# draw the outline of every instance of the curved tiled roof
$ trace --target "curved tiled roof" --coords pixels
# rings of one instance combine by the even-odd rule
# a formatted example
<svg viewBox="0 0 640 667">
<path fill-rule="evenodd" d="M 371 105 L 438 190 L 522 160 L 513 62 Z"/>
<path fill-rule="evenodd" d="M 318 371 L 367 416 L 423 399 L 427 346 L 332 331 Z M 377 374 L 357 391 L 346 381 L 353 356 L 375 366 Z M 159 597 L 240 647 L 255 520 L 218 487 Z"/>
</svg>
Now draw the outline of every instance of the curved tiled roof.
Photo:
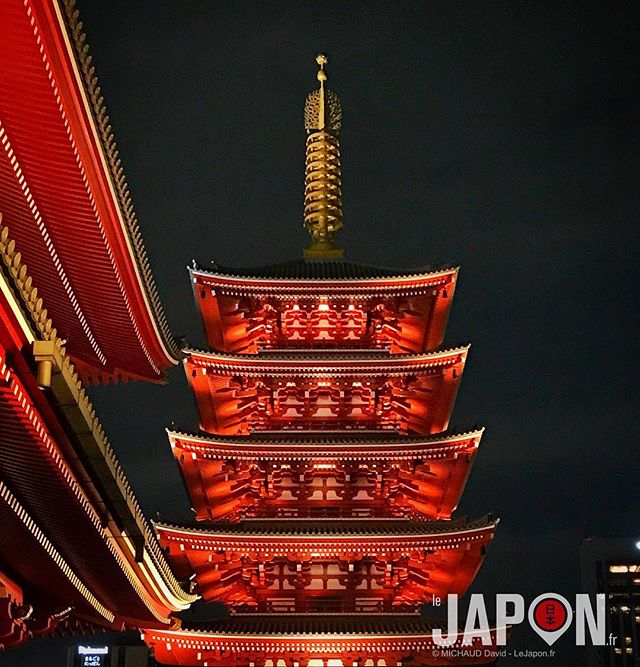
<svg viewBox="0 0 640 667">
<path fill-rule="evenodd" d="M 0 25 L 6 26 L 0 46 L 0 208 L 40 293 L 66 342 L 68 351 L 84 381 L 106 381 L 123 378 L 163 381 L 165 369 L 177 363 L 180 353 L 167 325 L 155 287 L 92 62 L 73 0 L 54 2 L 6 0 L 0 4 Z"/>
<path fill-rule="evenodd" d="M 254 433 L 248 436 L 232 436 L 188 433 L 167 429 L 167 434 L 172 445 L 184 450 L 196 451 L 205 458 L 230 457 L 242 459 L 258 459 L 275 460 L 279 458 L 305 459 L 334 458 L 357 458 L 398 459 L 454 457 L 472 447 L 477 447 L 485 429 L 478 429 L 460 434 L 416 435 L 400 435 L 394 431 L 353 432 L 349 431 L 335 432 L 278 432 Z"/>
<path fill-rule="evenodd" d="M 413 277 L 418 278 L 445 271 L 455 270 L 451 267 L 446 267 L 442 269 L 433 269 L 429 267 L 423 267 L 412 269 L 404 269 L 374 266 L 358 263 L 339 260 L 320 261 L 307 259 L 300 259 L 256 267 L 242 268 L 212 264 L 212 268 L 204 268 L 196 264 L 193 268 L 201 273 L 220 276 L 244 278 L 265 278 L 289 280 L 342 280 L 384 278 L 406 278 Z"/>
<path fill-rule="evenodd" d="M 262 519 L 248 520 L 238 523 L 208 523 L 204 528 L 201 523 L 197 526 L 180 526 L 155 522 L 156 529 L 180 532 L 194 536 L 223 535 L 231 537 L 266 536 L 320 537 L 359 536 L 423 536 L 446 534 L 457 534 L 496 526 L 498 522 L 491 514 L 472 521 L 461 520 L 449 521 L 417 521 L 398 519 L 342 519 L 338 520 L 314 519 L 288 519 L 266 520 Z"/>
<path fill-rule="evenodd" d="M 445 664 L 438 655 L 433 638 L 435 628 L 444 628 L 446 620 L 427 620 L 418 615 L 386 614 L 349 616 L 336 614 L 268 615 L 263 616 L 251 614 L 213 621 L 206 624 L 185 624 L 184 629 L 144 631 L 143 638 L 163 663 L 176 664 L 194 664 L 211 655 L 221 654 L 233 656 L 239 660 L 238 664 L 247 664 L 256 656 L 261 663 L 265 656 L 276 662 L 280 656 L 285 656 L 292 665 L 299 655 L 311 654 L 320 661 L 326 656 L 340 656 L 339 664 L 352 664 L 352 657 L 373 655 L 377 664 L 379 656 L 383 656 L 386 664 L 400 664 L 398 657 L 402 657 L 401 663 L 409 665 Z M 464 634 L 459 629 L 452 646 L 467 650 L 472 657 L 464 664 L 492 664 L 497 656 L 496 643 L 498 630 L 508 636 L 509 627 L 492 627 L 489 631 L 490 647 L 477 635 L 470 644 L 462 644 Z"/>
<path fill-rule="evenodd" d="M 167 349 L 178 359 L 179 353 L 177 342 L 169 327 L 163 306 L 160 300 L 137 218 L 117 148 L 104 101 L 98 81 L 83 28 L 76 5 L 76 0 L 63 0 L 64 14 L 69 32 L 72 38 L 76 58 L 82 74 L 87 93 L 91 100 L 91 107 L 98 131 L 100 141 L 107 157 L 110 172 L 124 220 L 134 249 L 135 258 L 139 268 L 144 288 L 148 297 L 157 325 Z"/>
<path fill-rule="evenodd" d="M 214 276 L 225 276 L 241 278 L 272 278 L 282 280 L 365 280 L 371 278 L 417 278 L 444 271 L 453 271 L 454 267 L 445 267 L 441 269 L 434 269 L 430 267 L 422 267 L 414 269 L 402 269 L 334 260 L 323 261 L 307 259 L 295 259 L 290 261 L 245 268 L 231 267 L 213 263 L 211 268 L 204 268 L 197 264 L 193 267 L 199 272 Z"/>
<path fill-rule="evenodd" d="M 207 442 L 251 447 L 259 444 L 282 445 L 287 446 L 315 444 L 322 445 L 345 445 L 349 446 L 366 444 L 415 445 L 426 443 L 443 443 L 479 437 L 483 434 L 484 428 L 479 428 L 459 433 L 449 433 L 433 435 L 399 435 L 395 432 L 381 431 L 359 432 L 355 434 L 350 431 L 340 431 L 332 432 L 324 431 L 312 432 L 308 431 L 292 432 L 280 432 L 254 433 L 248 436 L 238 436 L 199 434 L 171 429 L 166 429 L 168 435 L 179 438 L 192 439 Z"/>
<path fill-rule="evenodd" d="M 420 635 L 431 634 L 434 627 L 442 627 L 442 622 L 426 619 L 417 614 L 371 615 L 311 614 L 279 616 L 270 615 L 240 615 L 204 623 L 186 623 L 181 630 L 185 632 L 232 635 L 273 635 L 277 636 L 288 635 L 372 635 L 388 634 L 392 636 L 401 635 Z"/>
<path fill-rule="evenodd" d="M 471 346 L 467 345 L 422 353 L 391 354 L 387 349 L 376 350 L 367 348 L 350 350 L 330 349 L 315 350 L 311 349 L 289 350 L 285 349 L 263 350 L 257 355 L 222 352 L 190 348 L 184 348 L 182 351 L 185 356 L 195 355 L 216 360 L 243 363 L 292 361 L 296 362 L 317 361 L 326 362 L 327 366 L 334 361 L 387 361 L 393 363 L 398 363 L 416 361 L 434 361 L 442 357 L 447 357 L 467 353 Z"/>
<path fill-rule="evenodd" d="M 294 376 L 299 377 L 314 377 L 320 374 L 329 373 L 336 376 L 349 376 L 355 373 L 362 377 L 375 377 L 383 374 L 389 376 L 395 375 L 399 376 L 416 373 L 433 373 L 458 365 L 464 366 L 470 345 L 445 350 L 420 354 L 403 354 L 373 353 L 369 351 L 337 352 L 322 351 L 318 352 L 303 350 L 297 353 L 279 351 L 272 353 L 252 355 L 242 355 L 198 350 L 187 348 L 183 350 L 185 369 L 189 367 L 205 368 L 218 375 L 240 374 L 256 377 L 268 374 L 274 377 Z"/>
<path fill-rule="evenodd" d="M 95 410 L 66 350 L 65 343 L 60 338 L 31 278 L 14 241 L 10 238 L 8 228 L 3 226 L 0 214 L 0 273 L 13 283 L 14 296 L 30 319 L 33 332 L 37 339 L 51 343 L 61 363 L 60 376 L 70 389 L 73 402 L 69 402 L 69 394 L 62 394 L 63 380 L 51 389 L 50 401 L 61 400 L 69 417 L 73 415 L 75 427 L 82 431 L 89 423 L 91 436 L 87 436 L 85 429 L 78 444 L 83 448 L 80 457 L 90 461 L 88 468 L 100 477 L 102 498 L 112 504 L 129 537 L 134 539 L 141 538 L 149 556 L 170 592 L 186 604 L 193 602 L 198 597 L 185 592 L 173 574 L 147 519 L 143 513 L 100 422 L 97 417 Z M 42 471 L 25 467 L 21 478 L 28 479 L 30 474 L 36 475 L 34 487 L 39 488 L 43 483 Z M 83 426 L 82 419 L 88 420 Z M 75 408 L 81 417 L 74 413 Z"/>
</svg>

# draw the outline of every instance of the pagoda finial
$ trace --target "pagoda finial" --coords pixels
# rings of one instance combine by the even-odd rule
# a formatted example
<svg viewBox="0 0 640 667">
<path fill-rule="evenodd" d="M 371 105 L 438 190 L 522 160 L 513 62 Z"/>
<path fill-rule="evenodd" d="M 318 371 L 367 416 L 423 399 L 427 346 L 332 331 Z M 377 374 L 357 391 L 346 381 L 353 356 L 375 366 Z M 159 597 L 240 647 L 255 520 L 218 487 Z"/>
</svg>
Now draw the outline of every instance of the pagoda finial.
<svg viewBox="0 0 640 667">
<path fill-rule="evenodd" d="M 339 141 L 338 137 L 341 127 L 342 114 L 340 101 L 337 95 L 326 86 L 327 76 L 325 65 L 329 62 L 325 54 L 319 54 L 316 59 L 319 69 L 317 73 L 320 88 L 307 95 L 305 107 L 305 126 L 308 134 L 306 146 L 305 194 L 304 224 L 312 238 L 312 243 L 305 251 L 305 257 L 312 259 L 336 259 L 342 257 L 343 251 L 335 245 L 334 235 L 342 226 L 341 177 Z"/>
</svg>

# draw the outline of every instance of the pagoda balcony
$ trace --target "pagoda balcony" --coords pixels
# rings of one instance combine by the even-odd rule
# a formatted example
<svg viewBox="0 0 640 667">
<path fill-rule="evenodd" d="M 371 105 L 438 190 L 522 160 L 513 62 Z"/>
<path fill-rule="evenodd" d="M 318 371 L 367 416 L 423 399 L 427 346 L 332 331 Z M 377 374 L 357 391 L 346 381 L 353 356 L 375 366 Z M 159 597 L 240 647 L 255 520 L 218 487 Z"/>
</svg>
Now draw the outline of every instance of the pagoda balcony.
<svg viewBox="0 0 640 667">
<path fill-rule="evenodd" d="M 381 348 L 396 353 L 420 353 L 438 348 L 442 343 L 457 276 L 457 269 L 400 275 L 394 270 L 372 268 L 345 262 L 327 263 L 308 261 L 296 262 L 250 270 L 251 275 L 238 275 L 239 269 L 220 269 L 214 272 L 195 268 L 190 271 L 195 295 L 204 324 L 209 345 L 214 349 L 230 353 L 255 354 L 265 349 Z M 336 271 L 349 278 L 336 279 Z"/>
<path fill-rule="evenodd" d="M 475 638 L 469 646 L 462 643 L 462 632 L 450 647 L 452 657 L 443 660 L 433 639 L 433 630 L 443 624 L 431 622 L 416 615 L 383 615 L 352 617 L 324 615 L 268 616 L 250 616 L 237 616 L 202 625 L 193 625 L 173 630 L 149 630 L 144 632 L 143 639 L 153 651 L 155 658 L 163 664 L 205 667 L 274 667 L 282 665 L 289 667 L 362 667 L 366 665 L 416 667 L 436 665 L 476 665 L 494 663 L 499 651 L 498 634 L 505 638 L 509 633 L 508 627 L 492 628 L 486 638 Z"/>
<path fill-rule="evenodd" d="M 463 594 L 475 576 L 494 534 L 497 522 L 489 516 L 474 522 L 421 522 L 402 520 L 253 520 L 240 523 L 218 523 L 203 529 L 156 524 L 156 529 L 161 543 L 166 550 L 178 576 L 186 579 L 195 575 L 198 590 L 205 601 L 224 602 L 231 611 L 243 612 L 276 613 L 306 613 L 321 612 L 364 613 L 417 610 L 434 596 L 444 597 L 448 594 Z"/>
<path fill-rule="evenodd" d="M 362 434 L 302 433 L 256 434 L 246 437 L 192 435 L 167 431 L 172 451 L 179 465 L 198 520 L 261 518 L 359 518 L 392 517 L 418 519 L 450 519 L 462 493 L 482 436 L 482 429 L 465 434 L 444 436 L 401 436 L 386 432 Z"/>
<path fill-rule="evenodd" d="M 412 355 L 393 355 L 377 352 L 310 352 L 281 354 L 237 355 L 186 350 L 185 371 L 195 395 L 199 409 L 201 428 L 208 433 L 228 436 L 247 435 L 255 431 L 308 430 L 386 430 L 406 434 L 434 434 L 446 431 L 468 352 L 468 346 L 446 351 Z"/>
</svg>

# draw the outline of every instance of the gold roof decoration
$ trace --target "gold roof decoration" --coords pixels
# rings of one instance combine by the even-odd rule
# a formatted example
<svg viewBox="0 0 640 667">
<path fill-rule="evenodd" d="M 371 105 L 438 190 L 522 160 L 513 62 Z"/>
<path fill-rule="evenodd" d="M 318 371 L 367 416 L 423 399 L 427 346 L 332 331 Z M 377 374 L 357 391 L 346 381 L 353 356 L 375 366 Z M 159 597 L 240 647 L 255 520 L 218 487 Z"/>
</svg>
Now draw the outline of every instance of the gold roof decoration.
<svg viewBox="0 0 640 667">
<path fill-rule="evenodd" d="M 321 54 L 315 59 L 320 68 L 317 74 L 317 78 L 320 83 L 320 88 L 311 92 L 307 97 L 305 105 L 305 129 L 309 132 L 316 130 L 325 130 L 337 136 L 341 130 L 342 112 L 340 100 L 337 94 L 324 85 L 327 80 L 327 76 L 324 66 L 328 63 L 328 59 L 325 55 Z"/>
<path fill-rule="evenodd" d="M 319 66 L 317 77 L 320 87 L 307 96 L 305 107 L 305 128 L 308 134 L 306 147 L 304 224 L 312 238 L 312 244 L 304 250 L 306 259 L 325 260 L 342 258 L 344 252 L 335 245 L 334 235 L 342 226 L 341 176 L 340 151 L 338 135 L 341 128 L 342 114 L 340 101 L 337 95 L 326 86 L 327 76 L 325 69 L 328 59 L 325 55 L 321 54 L 315 59 Z"/>
</svg>

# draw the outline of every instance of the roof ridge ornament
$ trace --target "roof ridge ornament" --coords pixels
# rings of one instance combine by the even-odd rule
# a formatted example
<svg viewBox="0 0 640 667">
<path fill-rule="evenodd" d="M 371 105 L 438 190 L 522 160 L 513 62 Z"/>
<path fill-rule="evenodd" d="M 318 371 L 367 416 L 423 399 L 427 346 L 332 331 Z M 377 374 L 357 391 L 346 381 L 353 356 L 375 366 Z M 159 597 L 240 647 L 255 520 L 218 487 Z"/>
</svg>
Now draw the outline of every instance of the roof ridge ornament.
<svg viewBox="0 0 640 667">
<path fill-rule="evenodd" d="M 304 256 L 308 259 L 322 260 L 339 259 L 343 257 L 343 251 L 335 245 L 334 235 L 342 226 L 341 177 L 340 152 L 338 135 L 341 129 L 342 113 L 339 97 L 325 85 L 327 80 L 325 66 L 328 62 L 327 55 L 319 54 L 316 59 L 319 66 L 317 74 L 319 88 L 308 95 L 305 104 L 305 128 L 308 134 L 306 146 L 304 224 L 312 238 L 312 243 L 305 249 Z"/>
</svg>

